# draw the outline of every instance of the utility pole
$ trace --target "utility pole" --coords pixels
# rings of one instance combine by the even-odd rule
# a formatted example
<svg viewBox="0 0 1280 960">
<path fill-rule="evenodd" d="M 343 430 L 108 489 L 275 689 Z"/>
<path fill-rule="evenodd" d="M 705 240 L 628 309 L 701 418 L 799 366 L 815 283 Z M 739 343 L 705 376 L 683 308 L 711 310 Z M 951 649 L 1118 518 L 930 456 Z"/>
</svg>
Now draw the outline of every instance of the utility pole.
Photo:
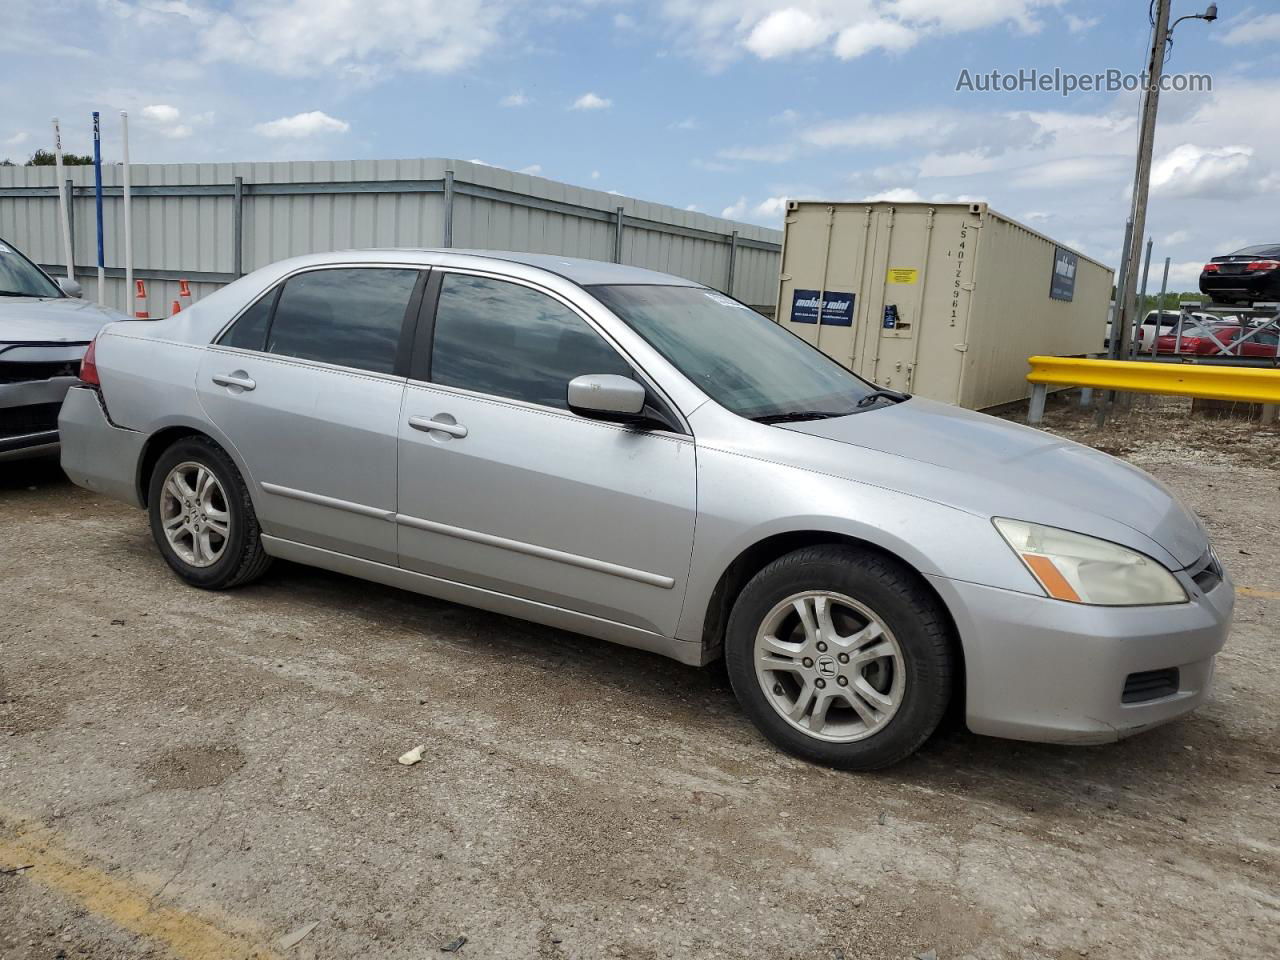
<svg viewBox="0 0 1280 960">
<path fill-rule="evenodd" d="M 1168 40 L 1171 0 L 1154 0 L 1155 20 L 1152 36 L 1152 46 L 1146 73 L 1146 87 L 1141 114 L 1132 209 L 1133 226 L 1128 249 L 1124 253 L 1130 268 L 1125 273 L 1124 289 L 1117 298 L 1117 308 L 1121 341 L 1118 350 L 1119 357 L 1128 358 L 1138 274 L 1137 266 L 1141 259 L 1145 228 L 1160 86 Z"/>
<path fill-rule="evenodd" d="M 1120 323 L 1120 342 L 1114 355 L 1124 359 L 1128 357 L 1131 329 L 1134 318 L 1131 314 L 1136 294 L 1138 264 L 1142 255 L 1142 244 L 1146 231 L 1146 219 L 1160 87 L 1170 35 L 1182 20 L 1202 20 L 1211 24 L 1218 19 L 1217 3 L 1210 3 L 1203 13 L 1183 16 L 1170 25 L 1171 0 L 1152 0 L 1153 21 L 1152 44 L 1146 72 L 1146 86 L 1142 106 L 1131 210 L 1132 234 L 1127 238 L 1121 266 L 1123 290 L 1117 289 L 1116 316 L 1113 322 L 1113 341 L 1116 321 Z"/>
</svg>

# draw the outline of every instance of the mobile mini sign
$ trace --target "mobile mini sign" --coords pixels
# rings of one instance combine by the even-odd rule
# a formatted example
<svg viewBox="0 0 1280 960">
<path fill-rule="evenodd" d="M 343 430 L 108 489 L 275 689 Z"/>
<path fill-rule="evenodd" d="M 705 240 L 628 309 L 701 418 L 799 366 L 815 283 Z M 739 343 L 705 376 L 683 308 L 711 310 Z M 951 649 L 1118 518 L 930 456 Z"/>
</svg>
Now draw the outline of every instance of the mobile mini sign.
<svg viewBox="0 0 1280 960">
<path fill-rule="evenodd" d="M 1076 254 L 1061 247 L 1055 247 L 1052 278 L 1051 279 L 1050 297 L 1057 300 L 1072 301 L 1074 296 L 1075 281 L 1078 263 L 1078 259 Z"/>
<path fill-rule="evenodd" d="M 817 324 L 821 313 L 821 324 L 832 326 L 852 326 L 855 298 L 854 294 L 846 292 L 827 291 L 824 298 L 819 290 L 807 289 L 795 289 L 793 293 L 791 321 L 795 323 Z"/>
</svg>

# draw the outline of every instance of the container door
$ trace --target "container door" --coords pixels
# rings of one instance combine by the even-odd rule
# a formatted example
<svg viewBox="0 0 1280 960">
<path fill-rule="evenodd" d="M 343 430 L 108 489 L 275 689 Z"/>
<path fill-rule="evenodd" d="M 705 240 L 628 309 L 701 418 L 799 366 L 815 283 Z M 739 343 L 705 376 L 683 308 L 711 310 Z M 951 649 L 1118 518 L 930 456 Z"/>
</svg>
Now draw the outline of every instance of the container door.
<svg viewBox="0 0 1280 960">
<path fill-rule="evenodd" d="M 881 385 L 952 403 L 957 402 L 964 356 L 969 302 L 973 290 L 972 267 L 982 214 L 954 204 L 939 208 L 921 205 L 882 210 L 875 232 L 876 246 L 871 262 L 877 280 L 866 308 L 875 315 L 866 328 L 868 343 L 856 371 Z"/>
<path fill-rule="evenodd" d="M 857 344 L 865 318 L 862 291 L 867 278 L 866 256 L 871 237 L 872 209 L 864 205 L 842 205 L 798 204 L 788 215 L 782 265 L 778 319 L 783 326 L 846 366 L 855 369 Z"/>
</svg>

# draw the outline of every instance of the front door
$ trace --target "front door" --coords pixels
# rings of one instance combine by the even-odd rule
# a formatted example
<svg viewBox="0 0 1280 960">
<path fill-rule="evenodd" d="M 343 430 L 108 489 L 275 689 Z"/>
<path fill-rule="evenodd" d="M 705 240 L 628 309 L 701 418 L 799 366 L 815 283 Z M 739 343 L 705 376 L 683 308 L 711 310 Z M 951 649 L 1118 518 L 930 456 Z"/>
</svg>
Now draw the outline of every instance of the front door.
<svg viewBox="0 0 1280 960">
<path fill-rule="evenodd" d="M 422 275 L 415 268 L 323 268 L 294 275 L 243 313 L 203 358 L 198 375 L 198 394 L 210 419 L 235 447 L 256 486 L 257 512 L 265 534 L 388 564 L 396 564 L 396 483 L 397 429 L 406 378 L 396 364 L 407 363 L 407 349 L 401 347 L 402 331 Z"/>
<path fill-rule="evenodd" d="M 695 449 L 691 436 L 587 419 L 566 409 L 567 381 L 592 372 L 636 376 L 627 361 L 572 306 L 542 290 L 519 282 L 466 273 L 445 273 L 441 280 L 427 382 L 410 379 L 400 422 L 399 509 L 400 562 L 402 567 L 671 636 L 679 616 L 690 563 L 695 511 Z"/>
</svg>

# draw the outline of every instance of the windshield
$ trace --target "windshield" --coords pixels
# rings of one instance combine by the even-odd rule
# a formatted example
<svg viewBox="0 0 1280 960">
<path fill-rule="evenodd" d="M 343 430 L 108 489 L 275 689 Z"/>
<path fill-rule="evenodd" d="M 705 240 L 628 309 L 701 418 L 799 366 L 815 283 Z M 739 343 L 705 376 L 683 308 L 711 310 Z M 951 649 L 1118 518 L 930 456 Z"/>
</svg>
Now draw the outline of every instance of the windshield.
<svg viewBox="0 0 1280 960">
<path fill-rule="evenodd" d="M 63 296 L 62 292 L 47 276 L 15 249 L 0 240 L 0 296 L 14 296 L 52 298 Z"/>
<path fill-rule="evenodd" d="M 869 403 L 859 408 L 858 401 L 868 397 L 874 388 L 799 338 L 734 299 L 705 288 L 652 285 L 591 286 L 589 290 L 713 400 L 738 415 L 753 419 L 806 419 L 844 415 L 872 408 Z"/>
</svg>

